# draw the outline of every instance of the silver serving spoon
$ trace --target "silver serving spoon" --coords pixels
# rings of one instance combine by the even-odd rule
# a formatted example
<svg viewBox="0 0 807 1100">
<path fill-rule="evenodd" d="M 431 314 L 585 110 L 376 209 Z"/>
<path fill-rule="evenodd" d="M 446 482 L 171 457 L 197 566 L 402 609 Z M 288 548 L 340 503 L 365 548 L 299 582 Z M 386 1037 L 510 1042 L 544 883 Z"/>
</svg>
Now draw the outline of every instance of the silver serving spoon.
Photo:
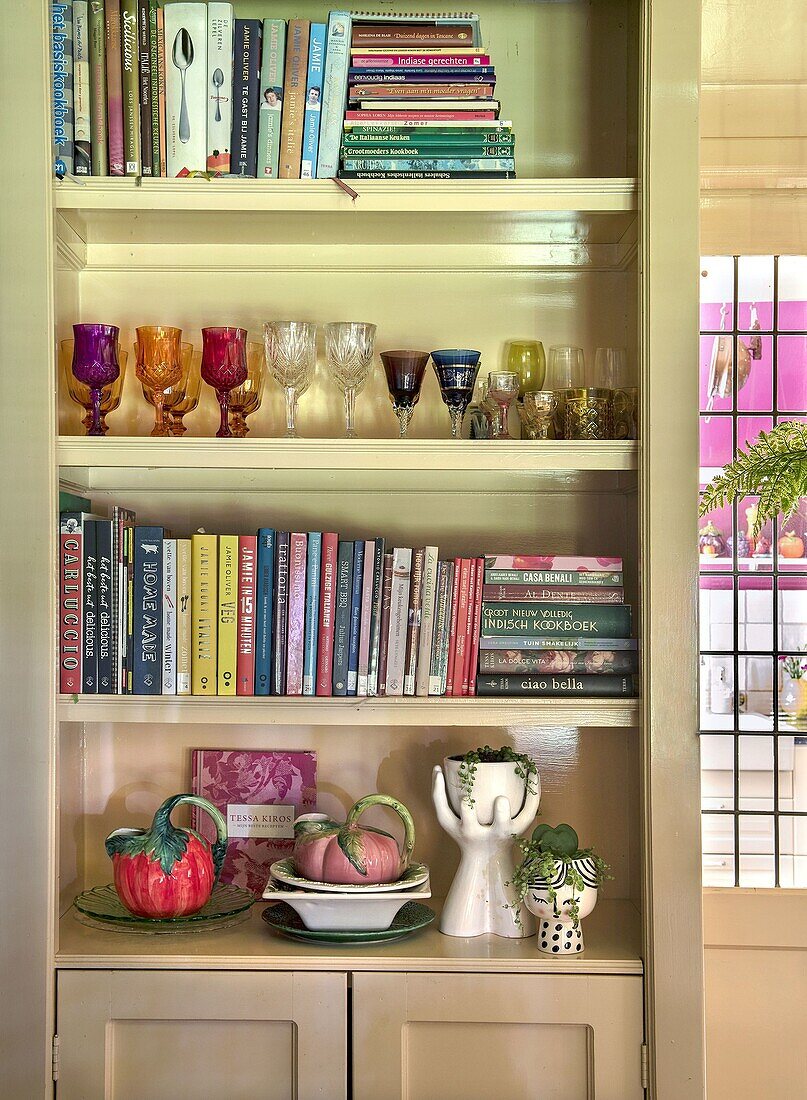
<svg viewBox="0 0 807 1100">
<path fill-rule="evenodd" d="M 190 139 L 190 125 L 187 105 L 185 84 L 186 70 L 192 65 L 194 58 L 194 49 L 192 39 L 187 29 L 183 27 L 177 33 L 173 46 L 172 56 L 173 64 L 180 70 L 181 78 L 181 103 L 179 125 L 179 138 L 182 143 L 187 143 Z"/>
<path fill-rule="evenodd" d="M 224 76 L 223 72 L 220 68 L 216 68 L 212 75 L 212 81 L 216 91 L 216 101 L 215 122 L 221 122 L 222 118 L 220 108 L 220 104 L 221 98 L 218 93 L 224 82 Z"/>
</svg>

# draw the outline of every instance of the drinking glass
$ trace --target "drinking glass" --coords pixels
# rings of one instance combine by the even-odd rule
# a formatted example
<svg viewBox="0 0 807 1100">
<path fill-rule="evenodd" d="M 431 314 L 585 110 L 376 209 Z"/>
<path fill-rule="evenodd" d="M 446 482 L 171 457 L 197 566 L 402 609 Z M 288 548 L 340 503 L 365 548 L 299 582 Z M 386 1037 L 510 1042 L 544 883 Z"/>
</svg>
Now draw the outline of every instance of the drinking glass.
<svg viewBox="0 0 807 1100">
<path fill-rule="evenodd" d="M 191 384 L 193 345 L 187 342 L 181 342 L 181 359 L 182 367 L 179 380 L 175 383 L 162 389 L 161 394 L 162 407 L 167 429 L 163 434 L 173 435 L 182 433 L 175 432 L 175 410 L 184 400 Z M 141 381 L 143 395 L 147 402 L 156 408 L 155 391 Z M 196 378 L 197 404 L 198 402 L 198 393 L 201 383 L 197 369 L 195 373 Z"/>
<path fill-rule="evenodd" d="M 619 347 L 598 347 L 595 352 L 595 364 L 593 386 L 610 390 L 612 395 L 612 436 L 616 439 L 637 438 L 636 416 L 637 400 L 637 389 L 628 374 L 626 350 Z"/>
<path fill-rule="evenodd" d="M 489 411 L 490 439 L 510 439 L 508 427 L 508 419 L 510 407 L 517 398 L 519 389 L 520 378 L 515 372 L 495 371 L 488 374 L 488 392 L 485 401 L 485 408 Z"/>
<path fill-rule="evenodd" d="M 245 329 L 230 327 L 212 327 L 202 329 L 203 347 L 201 370 L 202 379 L 215 389 L 221 412 L 221 422 L 215 437 L 221 438 L 233 436 L 228 421 L 230 391 L 244 382 L 247 377 L 247 368 L 246 345 L 247 333 Z"/>
<path fill-rule="evenodd" d="M 555 392 L 557 400 L 557 408 L 555 414 L 555 437 L 562 440 L 565 436 L 565 391 L 585 386 L 585 362 L 583 349 L 575 346 L 556 345 L 550 348 L 549 356 L 547 388 Z"/>
<path fill-rule="evenodd" d="M 286 438 L 298 437 L 295 420 L 298 400 L 309 388 L 313 378 L 316 362 L 316 324 L 296 321 L 265 322 L 264 329 L 264 340 L 267 363 L 274 379 L 284 389 L 286 416 Z"/>
<path fill-rule="evenodd" d="M 414 409 L 419 399 L 423 379 L 430 355 L 426 352 L 406 350 L 380 353 L 386 376 L 390 399 L 399 423 L 399 438 L 405 438 Z"/>
<path fill-rule="evenodd" d="M 201 376 L 198 364 L 192 355 L 193 348 L 189 345 L 190 351 L 188 357 L 189 369 L 185 380 L 178 385 L 176 402 L 168 405 L 168 413 L 170 421 L 171 434 L 175 436 L 183 436 L 187 430 L 183 420 L 184 416 L 196 409 L 199 401 L 201 386 Z"/>
<path fill-rule="evenodd" d="M 508 370 L 519 375 L 520 382 L 519 397 L 523 398 L 526 392 L 539 391 L 543 388 L 546 372 L 546 359 L 543 344 L 539 341 L 510 341 L 508 356 Z"/>
<path fill-rule="evenodd" d="M 87 435 L 92 424 L 92 399 L 89 387 L 76 379 L 72 371 L 74 340 L 62 340 L 60 344 L 60 361 L 63 376 L 69 397 L 86 411 L 81 421 Z M 100 406 L 100 422 L 103 435 L 108 432 L 107 415 L 119 407 L 122 395 L 128 359 L 128 353 L 118 349 L 119 375 L 112 383 L 103 387 Z"/>
<path fill-rule="evenodd" d="M 155 409 L 155 423 L 150 435 L 163 437 L 169 435 L 169 427 L 164 415 L 164 390 L 177 384 L 182 376 L 182 329 L 160 326 L 143 326 L 136 329 L 137 339 L 135 345 L 136 373 L 143 386 L 150 394 L 150 400 Z"/>
<path fill-rule="evenodd" d="M 549 439 L 557 404 L 557 399 L 555 394 L 552 390 L 526 391 L 519 406 L 519 412 L 522 424 L 530 440 Z"/>
<path fill-rule="evenodd" d="M 370 323 L 352 322 L 333 322 L 325 325 L 326 350 L 329 367 L 335 381 L 344 394 L 346 429 L 346 438 L 357 438 L 354 425 L 356 397 L 366 383 L 372 363 L 376 325 Z"/>
<path fill-rule="evenodd" d="M 467 349 L 444 349 L 431 352 L 434 370 L 440 387 L 441 396 L 449 411 L 451 422 L 451 437 L 458 440 L 461 436 L 463 420 L 475 387 L 479 369 L 480 352 Z"/>
<path fill-rule="evenodd" d="M 74 342 L 71 370 L 77 381 L 88 386 L 91 403 L 91 422 L 86 434 L 90 436 L 104 436 L 100 410 L 103 387 L 111 384 L 118 378 L 120 371 L 118 354 L 119 330 L 117 326 L 101 324 L 73 324 Z"/>
<path fill-rule="evenodd" d="M 246 437 L 249 431 L 246 421 L 246 417 L 256 411 L 261 406 L 265 375 L 264 344 L 250 341 L 247 346 L 247 377 L 243 384 L 230 391 L 229 402 L 233 435 L 240 438 Z"/>
</svg>

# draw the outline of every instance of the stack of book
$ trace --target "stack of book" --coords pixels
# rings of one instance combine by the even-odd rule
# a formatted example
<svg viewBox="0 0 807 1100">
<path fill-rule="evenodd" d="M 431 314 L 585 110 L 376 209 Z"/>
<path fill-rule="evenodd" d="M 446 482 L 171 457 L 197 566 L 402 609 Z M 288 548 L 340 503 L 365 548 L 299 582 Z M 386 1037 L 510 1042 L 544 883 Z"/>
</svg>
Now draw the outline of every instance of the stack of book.
<svg viewBox="0 0 807 1100">
<path fill-rule="evenodd" d="M 88 511 L 63 511 L 60 521 L 60 690 L 67 694 L 361 696 L 474 695 L 482 598 L 483 559 L 439 560 L 437 546 L 387 549 L 384 538 L 346 541 L 333 532 L 292 532 L 263 528 L 254 535 L 198 534 L 179 539 L 160 526 L 138 526 L 133 512 L 115 506 L 110 520 L 93 514 Z"/>
<path fill-rule="evenodd" d="M 513 124 L 499 120 L 499 102 L 494 98 L 496 77 L 489 53 L 481 44 L 478 15 L 414 17 L 352 15 L 348 97 L 339 176 L 350 179 L 387 178 L 512 178 L 515 174 Z"/>
<path fill-rule="evenodd" d="M 477 693 L 483 695 L 560 696 L 628 696 L 636 694 L 637 642 L 631 638 L 631 607 L 624 603 L 622 560 L 618 558 L 520 556 L 504 555 L 486 557 L 483 595 Z"/>
</svg>

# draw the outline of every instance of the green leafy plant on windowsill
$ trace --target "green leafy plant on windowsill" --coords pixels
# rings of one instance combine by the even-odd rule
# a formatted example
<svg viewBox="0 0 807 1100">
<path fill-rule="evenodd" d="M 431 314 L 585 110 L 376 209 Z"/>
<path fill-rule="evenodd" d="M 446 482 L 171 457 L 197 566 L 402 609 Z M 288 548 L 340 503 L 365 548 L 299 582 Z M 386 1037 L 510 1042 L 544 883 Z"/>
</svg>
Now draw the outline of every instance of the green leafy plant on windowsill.
<svg viewBox="0 0 807 1100">
<path fill-rule="evenodd" d="M 702 517 L 717 508 L 748 496 L 759 496 L 758 505 L 752 533 L 756 536 L 764 525 L 781 514 L 786 518 L 797 512 L 801 497 L 807 495 L 807 425 L 798 421 L 775 426 L 770 433 L 760 432 L 757 442 L 740 452 L 709 484 L 701 497 L 699 513 Z"/>
</svg>

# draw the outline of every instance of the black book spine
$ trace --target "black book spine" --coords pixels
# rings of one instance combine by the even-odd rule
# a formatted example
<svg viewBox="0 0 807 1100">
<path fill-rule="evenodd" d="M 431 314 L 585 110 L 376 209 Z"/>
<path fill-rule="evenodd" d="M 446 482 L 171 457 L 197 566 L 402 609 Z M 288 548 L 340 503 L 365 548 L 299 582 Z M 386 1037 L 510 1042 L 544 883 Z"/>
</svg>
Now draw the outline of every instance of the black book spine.
<svg viewBox="0 0 807 1100">
<path fill-rule="evenodd" d="M 90 520 L 84 523 L 83 544 L 83 577 L 82 682 L 82 693 L 94 694 L 98 692 L 97 593 L 96 521 Z"/>
<path fill-rule="evenodd" d="M 477 694 L 481 696 L 499 696 L 506 695 L 524 697 L 601 697 L 634 696 L 636 692 L 636 678 L 630 675 L 578 675 L 574 674 L 540 675 L 478 675 L 477 680 Z"/>
<path fill-rule="evenodd" d="M 139 526 L 134 529 L 133 625 L 132 690 L 135 695 L 161 695 L 162 669 L 163 539 L 164 533 L 163 528 Z"/>
<path fill-rule="evenodd" d="M 137 21 L 139 70 L 139 93 L 141 148 L 141 175 L 146 176 L 153 176 L 153 161 L 151 137 L 152 129 L 151 74 L 150 27 L 149 0 L 138 0 L 138 17 Z"/>
<path fill-rule="evenodd" d="M 261 21 L 235 19 L 233 62 L 233 101 L 231 147 L 231 174 L 253 178 L 257 176 L 257 157 L 259 114 L 259 78 L 261 58 Z"/>
<path fill-rule="evenodd" d="M 290 539 L 289 532 L 277 532 L 276 539 L 274 581 L 274 602 L 272 660 L 272 695 L 283 695 L 285 691 L 285 684 L 287 653 L 289 575 L 289 553 Z"/>
<path fill-rule="evenodd" d="M 338 547 L 336 590 L 336 607 L 334 623 L 333 692 L 335 696 L 346 696 L 348 675 L 353 561 L 354 545 L 349 541 L 340 541 Z"/>
<path fill-rule="evenodd" d="M 365 549 L 364 540 L 356 540 L 354 544 L 352 570 L 351 603 L 350 618 L 347 685 L 347 695 L 353 696 L 357 695 L 359 652 L 361 620 L 364 558 Z"/>
<path fill-rule="evenodd" d="M 370 627 L 370 642 L 368 672 L 368 694 L 375 697 L 378 693 L 378 671 L 380 646 L 381 609 L 383 582 L 385 539 L 376 537 L 374 545 L 374 565 L 371 616 Z"/>
<path fill-rule="evenodd" d="M 113 607 L 114 598 L 113 563 L 113 521 L 109 520 L 96 521 L 97 603 L 98 694 L 111 694 L 115 693 L 114 680 L 114 648 L 115 644 L 113 624 L 114 620 Z"/>
</svg>

